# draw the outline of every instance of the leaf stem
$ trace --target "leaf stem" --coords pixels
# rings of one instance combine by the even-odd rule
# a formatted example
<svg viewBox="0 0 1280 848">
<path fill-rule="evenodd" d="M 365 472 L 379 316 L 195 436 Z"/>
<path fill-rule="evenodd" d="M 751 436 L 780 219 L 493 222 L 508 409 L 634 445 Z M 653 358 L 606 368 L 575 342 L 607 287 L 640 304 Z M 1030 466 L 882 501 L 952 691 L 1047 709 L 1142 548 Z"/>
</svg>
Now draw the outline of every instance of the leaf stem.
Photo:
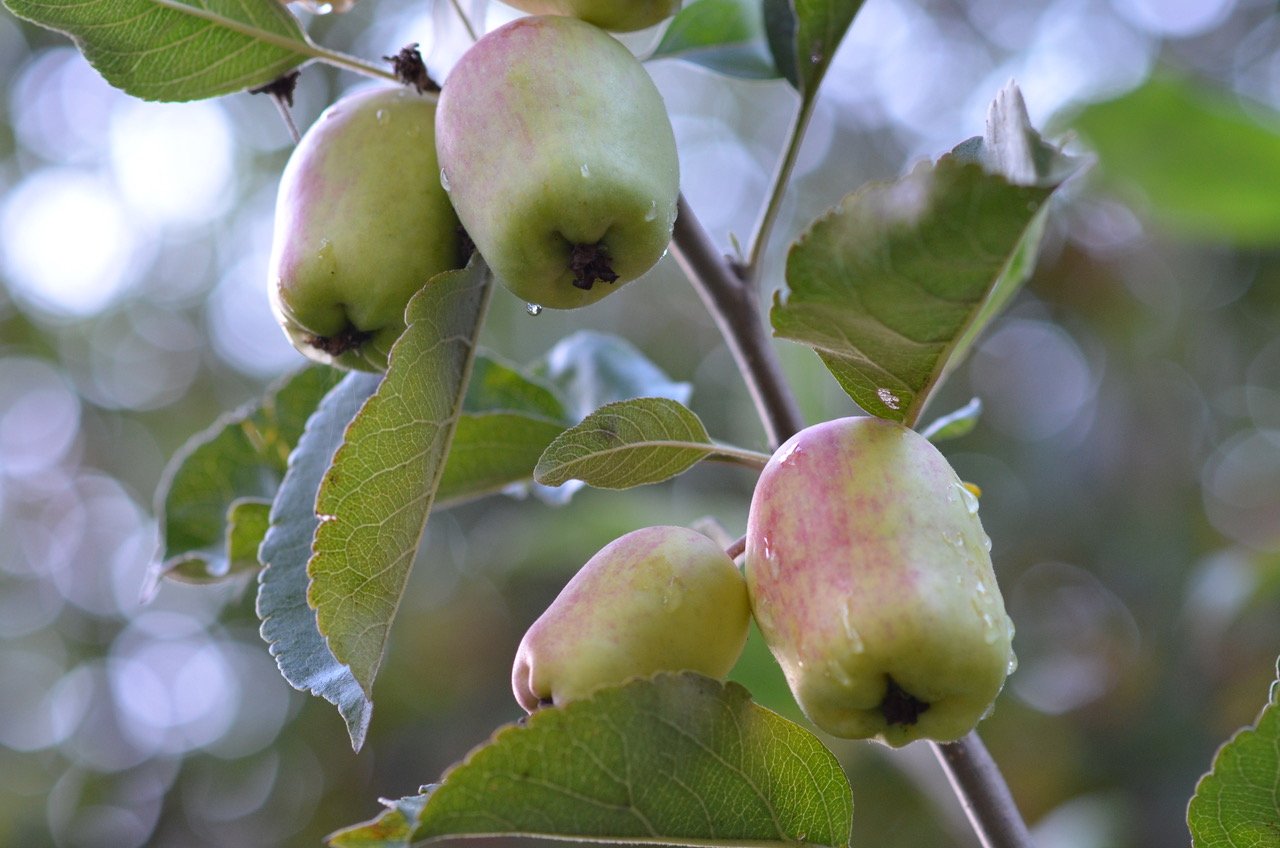
<svg viewBox="0 0 1280 848">
<path fill-rule="evenodd" d="M 796 163 L 801 145 L 816 103 L 816 96 L 802 96 L 801 103 L 790 129 L 783 155 L 775 172 L 767 202 L 750 243 L 745 263 L 745 279 L 753 286 L 758 285 L 762 272 L 763 255 L 780 212 L 783 199 Z"/>
<path fill-rule="evenodd" d="M 336 51 L 330 50 L 308 42 L 306 46 L 311 56 L 319 61 L 364 75 L 396 83 L 400 83 L 394 72 L 356 57 Z"/>
<path fill-rule="evenodd" d="M 707 460 L 729 462 L 760 471 L 764 468 L 770 458 L 769 454 L 749 450 L 716 442 L 715 451 L 707 457 Z"/>
<path fill-rule="evenodd" d="M 450 0 L 455 12 L 462 23 L 473 43 L 478 40 L 477 34 L 468 16 L 462 8 L 460 0 Z"/>
<path fill-rule="evenodd" d="M 1034 848 L 1029 831 L 1018 810 L 1003 775 L 976 732 L 971 732 L 962 739 L 951 743 L 933 743 L 934 751 L 963 807 L 973 829 L 984 848 Z"/>
<path fill-rule="evenodd" d="M 765 332 L 755 289 L 733 270 L 698 220 L 682 194 L 679 200 L 679 212 L 674 228 L 672 252 L 713 317 L 739 367 L 766 432 L 766 436 L 771 450 L 805 426 L 797 402 L 784 376 L 769 337 Z"/>
</svg>

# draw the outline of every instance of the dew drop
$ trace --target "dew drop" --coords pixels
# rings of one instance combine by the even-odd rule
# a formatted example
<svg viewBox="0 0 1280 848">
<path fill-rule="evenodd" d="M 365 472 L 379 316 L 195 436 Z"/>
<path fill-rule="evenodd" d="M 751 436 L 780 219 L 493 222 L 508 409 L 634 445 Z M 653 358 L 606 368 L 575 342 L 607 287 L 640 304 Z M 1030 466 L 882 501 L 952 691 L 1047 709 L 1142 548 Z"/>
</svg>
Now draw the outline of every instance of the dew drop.
<svg viewBox="0 0 1280 848">
<path fill-rule="evenodd" d="M 449 192 L 451 189 L 450 183 L 446 171 L 442 168 L 440 172 L 440 183 L 445 192 Z"/>
<path fill-rule="evenodd" d="M 842 687 L 847 689 L 852 687 L 853 680 L 840 662 L 833 660 L 827 664 L 827 676 L 833 680 Z"/>
<path fill-rule="evenodd" d="M 590 171 L 589 167 L 587 163 L 583 163 L 580 168 L 580 173 L 583 178 L 590 178 Z"/>
<path fill-rule="evenodd" d="M 982 540 L 982 545 L 984 550 L 989 553 L 992 549 L 992 541 L 990 537 L 985 533 L 983 533 Z"/>
<path fill-rule="evenodd" d="M 967 487 L 961 486 L 959 490 L 967 512 L 971 515 L 977 514 L 979 507 L 979 503 L 978 499 Z"/>
<path fill-rule="evenodd" d="M 657 206 L 656 201 L 651 201 L 649 208 L 644 217 L 645 222 L 651 222 L 655 220 L 657 216 Z"/>
<path fill-rule="evenodd" d="M 333 245 L 330 239 L 325 238 L 321 240 L 317 255 L 318 261 L 325 263 L 332 262 L 334 250 Z"/>
<path fill-rule="evenodd" d="M 1008 657 L 1006 674 L 1009 675 L 1013 674 L 1018 668 L 1018 659 L 1015 653 L 1011 650 Z"/>
<path fill-rule="evenodd" d="M 385 125 L 389 123 L 391 118 L 390 114 L 384 109 L 378 109 L 375 114 L 376 122 L 380 125 Z"/>
<path fill-rule="evenodd" d="M 533 303 L 526 303 L 526 313 L 531 316 L 537 316 L 542 313 L 543 309 L 541 305 Z"/>
<path fill-rule="evenodd" d="M 330 3 L 320 3 L 315 5 L 314 10 L 315 14 L 323 16 L 324 15 L 329 15 L 335 11 L 334 5 Z"/>
</svg>

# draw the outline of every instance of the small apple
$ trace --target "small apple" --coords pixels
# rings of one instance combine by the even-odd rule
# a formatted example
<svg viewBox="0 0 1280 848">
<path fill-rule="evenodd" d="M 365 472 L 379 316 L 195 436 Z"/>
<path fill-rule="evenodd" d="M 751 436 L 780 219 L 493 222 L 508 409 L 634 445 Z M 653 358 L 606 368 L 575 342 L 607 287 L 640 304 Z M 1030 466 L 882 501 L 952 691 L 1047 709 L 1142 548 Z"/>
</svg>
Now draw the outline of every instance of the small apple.
<svg viewBox="0 0 1280 848">
<path fill-rule="evenodd" d="M 675 215 L 680 176 L 674 137 L 662 98 L 642 65 L 618 41 L 594 26 L 570 17 L 538 16 L 519 19 L 487 34 L 465 53 L 445 81 L 437 113 L 436 138 L 442 173 L 458 215 L 478 250 L 501 281 L 520 298 L 534 305 L 564 309 L 587 306 L 648 271 L 668 249 Z"/>
<path fill-rule="evenodd" d="M 383 88 L 347 95 L 324 111 L 291 154 L 279 186 L 269 270 L 269 294 L 273 309 L 291 343 L 312 360 L 349 368 L 374 371 L 385 369 L 390 347 L 404 329 L 404 312 L 409 298 L 436 274 L 465 264 L 458 220 L 440 183 L 434 143 L 435 99 L 403 88 Z"/>
<path fill-rule="evenodd" d="M 643 29 L 657 24 L 676 13 L 680 7 L 680 0 L 504 0 L 507 4 L 519 10 L 538 15 L 562 15 L 580 19 L 603 29 L 618 32 L 628 32 Z"/>
<path fill-rule="evenodd" d="M 866 417 L 838 419 L 805 429 L 783 444 L 769 461 L 756 486 L 749 513 L 745 571 L 755 617 L 801 708 L 819 728 L 842 738 L 876 738 L 896 748 L 920 738 L 952 742 L 969 732 L 990 710 L 1014 662 L 1011 644 L 1013 631 L 992 568 L 989 542 L 977 514 L 978 501 L 928 439 L 897 423 Z"/>
<path fill-rule="evenodd" d="M 512 680 L 515 698 L 528 713 L 549 702 L 558 705 L 585 697 L 600 687 L 621 683 L 633 676 L 687 670 L 718 678 L 727 675 L 745 647 L 751 610 L 743 577 L 729 556 L 706 536 L 682 527 L 656 526 L 633 531 L 612 542 L 590 559 L 528 630 L 517 651 Z"/>
</svg>

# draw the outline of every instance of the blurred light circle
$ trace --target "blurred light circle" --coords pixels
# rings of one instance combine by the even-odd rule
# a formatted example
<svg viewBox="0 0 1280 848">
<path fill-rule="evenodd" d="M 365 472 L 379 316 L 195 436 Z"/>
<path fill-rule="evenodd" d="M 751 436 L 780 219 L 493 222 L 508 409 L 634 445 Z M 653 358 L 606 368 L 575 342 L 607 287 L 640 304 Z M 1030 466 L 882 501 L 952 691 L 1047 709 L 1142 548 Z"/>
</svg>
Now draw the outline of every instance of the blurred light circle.
<svg viewBox="0 0 1280 848">
<path fill-rule="evenodd" d="M 65 600 L 50 582 L 39 577 L 39 569 L 33 569 L 34 574 L 26 578 L 12 578 L 0 581 L 0 639 L 10 639 L 29 634 L 52 626 L 65 606 Z M 4 563 L 0 560 L 0 569 L 6 570 Z M 0 523 L 0 534 L 5 529 Z"/>
<path fill-rule="evenodd" d="M 80 399 L 71 391 L 62 375 L 49 363 L 33 357 L 0 358 L 0 476 L 19 478 L 42 474 L 63 461 L 78 436 L 81 412 Z"/>
<path fill-rule="evenodd" d="M 1280 550 L 1280 432 L 1250 430 L 1235 435 L 1215 450 L 1205 463 L 1202 473 L 1203 495 L 1207 515 L 1215 528 L 1229 538 L 1255 550 L 1268 551 Z"/>
<path fill-rule="evenodd" d="M 218 356 L 240 372 L 259 378 L 270 378 L 308 362 L 288 341 L 273 314 L 267 296 L 267 255 L 251 254 L 229 268 L 209 298 L 207 316 L 212 344 Z"/>
<path fill-rule="evenodd" d="M 1072 337 L 1057 325 L 1037 320 L 1013 319 L 1000 324 L 994 333 L 983 342 L 974 354 L 970 369 L 971 383 L 984 404 L 983 418 L 1004 433 L 1026 441 L 1039 441 L 1062 433 L 1088 411 L 1094 400 L 1096 391 L 1095 379 L 1083 353 Z"/>
<path fill-rule="evenodd" d="M 30 650 L 13 649 L 0 652 L 0 679 L 11 682 L 0 689 L 0 744 L 17 751 L 35 751 L 60 744 L 78 725 L 87 707 L 89 694 L 81 679 L 73 675 L 64 676 L 62 667 L 50 657 Z"/>
<path fill-rule="evenodd" d="M 1017 628 L 1013 644 L 1019 666 L 1010 679 L 1011 690 L 1024 702 L 1045 713 L 1061 714 L 1095 701 L 1112 689 L 1137 658 L 1140 638 L 1138 628 L 1128 607 L 1089 572 L 1064 563 L 1040 563 L 1027 570 L 1016 582 L 1006 598 L 1008 611 Z"/>
<path fill-rule="evenodd" d="M 0 212 L 0 252 L 15 295 L 29 306 L 57 317 L 88 317 L 102 310 L 122 294 L 136 279 L 136 253 L 144 246 L 110 187 L 91 173 L 68 168 L 43 168 L 26 177 L 12 192 Z"/>
<path fill-rule="evenodd" d="M 245 644 L 229 640 L 219 644 L 222 655 L 230 670 L 230 674 L 242 691 L 253 693 L 251 698 L 242 699 L 234 720 L 223 735 L 206 746 L 207 750 L 215 756 L 231 759 L 245 757 L 266 749 L 274 742 L 288 720 L 295 691 L 282 680 L 277 666 L 269 652 L 262 650 L 261 643 Z"/>
<path fill-rule="evenodd" d="M 66 46 L 44 50 L 33 56 L 17 76 L 10 92 L 11 122 L 17 139 L 27 151 L 46 160 L 69 165 L 95 164 L 103 159 L 106 151 L 102 141 L 107 135 L 112 113 L 118 106 L 131 100 L 128 96 L 111 86 L 89 65 L 75 48 Z"/>
<path fill-rule="evenodd" d="M 193 383 L 201 366 L 204 339 L 201 331 L 183 314 L 141 302 L 96 320 L 89 334 L 67 334 L 62 341 L 60 354 L 83 396 L 96 405 L 110 409 L 150 410 L 166 406 L 181 399 Z"/>
<path fill-rule="evenodd" d="M 1230 14 L 1236 4 L 1234 0 L 1112 0 L 1112 4 L 1121 15 L 1134 24 L 1156 35 L 1177 38 L 1186 38 L 1202 34 L 1222 23 Z"/>
<path fill-rule="evenodd" d="M 226 214 L 232 200 L 233 138 L 226 115 L 218 102 L 159 104 L 129 100 L 116 109 L 111 118 L 110 141 L 111 165 L 122 196 L 133 210 L 158 223 L 199 224 Z"/>
</svg>

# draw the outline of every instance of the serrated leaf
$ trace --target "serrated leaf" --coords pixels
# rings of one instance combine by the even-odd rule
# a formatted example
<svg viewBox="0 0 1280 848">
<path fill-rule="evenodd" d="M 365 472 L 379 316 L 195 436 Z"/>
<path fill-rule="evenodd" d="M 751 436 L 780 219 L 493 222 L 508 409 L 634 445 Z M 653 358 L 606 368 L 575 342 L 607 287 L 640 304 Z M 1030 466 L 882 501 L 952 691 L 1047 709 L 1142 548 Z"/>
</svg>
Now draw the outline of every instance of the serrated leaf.
<svg viewBox="0 0 1280 848">
<path fill-rule="evenodd" d="M 236 544 L 228 517 L 235 504 L 244 498 L 270 502 L 284 473 L 288 456 L 301 433 L 307 418 L 328 390 L 339 381 L 342 373 L 323 366 L 315 366 L 293 374 L 272 386 L 261 400 L 219 418 L 210 428 L 192 438 L 169 462 L 156 493 L 155 508 L 162 534 L 157 564 L 149 571 L 147 593 L 152 591 L 161 575 L 192 582 L 206 582 L 224 579 L 235 571 L 228 549 Z"/>
<path fill-rule="evenodd" d="M 975 397 L 962 407 L 937 418 L 921 431 L 921 435 L 935 443 L 961 437 L 967 435 L 973 431 L 981 415 L 982 405 L 980 399 Z"/>
<path fill-rule="evenodd" d="M 533 714 L 523 726 L 509 725 L 447 773 L 418 813 L 413 841 L 466 836 L 526 836 L 593 841 L 685 845 L 782 845 L 848 846 L 851 829 L 852 799 L 847 780 L 836 758 L 808 731 L 752 703 L 745 688 L 687 674 L 666 674 L 599 691 L 591 698 Z M 404 845 L 370 840 L 381 819 L 334 834 L 329 843 L 337 848 Z M 404 806 L 382 816 L 406 816 Z"/>
<path fill-rule="evenodd" d="M 88 60 L 110 84 L 145 100 L 184 101 L 209 98 L 267 84 L 310 59 L 315 51 L 293 15 L 277 0 L 76 0 L 3 0 L 16 15 L 38 25 L 64 33 L 73 39 Z"/>
<path fill-rule="evenodd" d="M 788 295 L 777 294 L 770 318 L 778 335 L 812 346 L 851 398 L 870 414 L 914 425 L 932 391 L 963 356 L 983 329 L 1032 271 L 1047 200 L 1069 168 L 1058 161 L 1036 162 L 1039 146 L 1028 142 L 1031 131 L 1019 93 L 1011 86 L 993 103 L 986 136 L 975 161 L 973 146 L 967 143 L 963 155 L 947 155 L 932 165 L 924 163 L 896 182 L 869 185 L 849 196 L 813 224 L 792 247 L 787 262 Z M 1024 185 L 990 169 L 997 168 L 1034 181 Z"/>
<path fill-rule="evenodd" d="M 476 258 L 466 269 L 437 275 L 409 302 L 406 312 L 407 329 L 393 346 L 385 379 L 352 422 L 321 487 L 315 504 L 320 521 L 313 544 L 308 601 L 317 612 L 318 626 L 335 657 L 349 667 L 368 698 L 441 476 L 461 410 L 479 333 L 492 288 L 486 266 Z"/>
<path fill-rule="evenodd" d="M 728 76 L 749 79 L 772 79 L 779 76 L 765 43 L 762 10 L 759 0 L 697 0 L 681 10 L 672 20 L 650 59 L 678 58 L 703 66 Z"/>
<path fill-rule="evenodd" d="M 564 429 L 564 425 L 556 421 L 513 413 L 494 412 L 465 414 L 459 419 L 436 496 L 436 508 L 443 508 L 502 491 L 513 485 L 533 480 L 535 466 L 545 450 Z"/>
<path fill-rule="evenodd" d="M 691 384 L 674 381 L 628 341 L 619 337 L 594 331 L 580 331 L 560 340 L 531 370 L 554 387 L 565 400 L 570 422 L 578 422 L 604 404 L 636 397 L 665 397 L 686 404 L 692 392 Z"/>
<path fill-rule="evenodd" d="M 801 94 L 804 108 L 814 99 L 838 47 L 865 0 L 764 0 L 764 16 L 769 46 L 777 68 Z"/>
<path fill-rule="evenodd" d="M 619 489 L 660 482 L 681 473 L 717 450 L 697 414 L 681 404 L 666 398 L 637 398 L 608 404 L 589 415 L 578 425 L 560 434 L 545 450 L 534 471 L 534 479 L 541 484 L 555 486 L 576 478 L 596 488 Z"/>
<path fill-rule="evenodd" d="M 1100 178 L 1123 195 L 1137 200 L 1148 215 L 1160 225 L 1180 235 L 1250 246 L 1270 246 L 1280 243 L 1280 115 L 1254 102 L 1245 107 L 1243 99 L 1230 90 L 1215 90 L 1176 78 L 1156 78 L 1120 98 L 1088 107 L 1070 123 L 1098 153 Z"/>
<path fill-rule="evenodd" d="M 289 460 L 289 467 L 270 511 L 270 524 L 259 553 L 265 567 L 260 574 L 256 610 L 261 622 L 260 634 L 269 646 L 283 677 L 295 688 L 313 693 L 335 705 L 345 722 L 354 750 L 362 747 L 373 707 L 349 669 L 334 658 L 317 626 L 316 612 L 307 605 L 307 563 L 311 555 L 311 544 L 318 521 L 313 508 L 320 483 L 342 441 L 347 425 L 381 382 L 378 375 L 351 372 L 323 399 L 309 421 Z"/>
<path fill-rule="evenodd" d="M 1200 780 L 1188 808 L 1188 822 L 1194 848 L 1273 848 L 1280 845 L 1280 662 L 1277 663 L 1277 681 L 1272 683 L 1268 703 L 1253 726 L 1242 730 L 1220 748 L 1214 758 L 1212 770 Z"/>
</svg>

